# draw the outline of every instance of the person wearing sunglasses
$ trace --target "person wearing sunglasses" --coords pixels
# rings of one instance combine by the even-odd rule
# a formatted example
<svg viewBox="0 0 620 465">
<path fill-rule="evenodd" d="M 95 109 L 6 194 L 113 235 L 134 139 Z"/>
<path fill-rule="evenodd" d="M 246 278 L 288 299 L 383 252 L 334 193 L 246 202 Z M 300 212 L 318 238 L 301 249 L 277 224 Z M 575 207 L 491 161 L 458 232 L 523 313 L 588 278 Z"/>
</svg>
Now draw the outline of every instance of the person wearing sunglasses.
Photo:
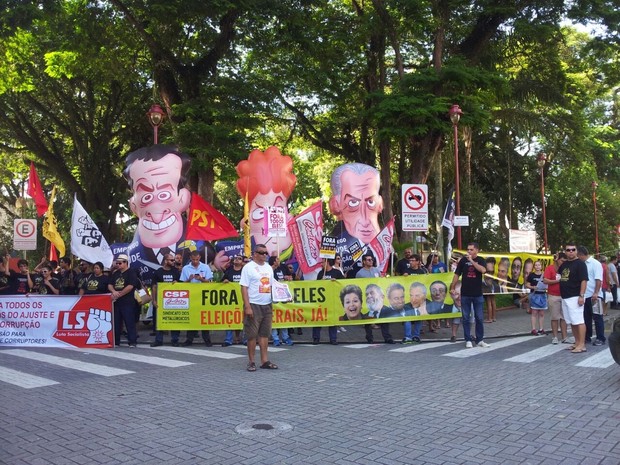
<svg viewBox="0 0 620 465">
<path fill-rule="evenodd" d="M 115 345 L 120 347 L 120 338 L 124 321 L 127 332 L 128 343 L 130 348 L 137 348 L 137 335 L 135 315 L 135 307 L 137 304 L 134 295 L 134 291 L 139 288 L 140 284 L 138 277 L 135 271 L 129 267 L 129 257 L 125 254 L 120 254 L 115 261 L 116 270 L 110 277 L 108 287 L 113 299 L 114 307 Z"/>
<path fill-rule="evenodd" d="M 60 285 L 59 280 L 52 275 L 52 268 L 48 263 L 40 267 L 40 273 L 33 276 L 33 291 L 38 294 L 45 295 L 58 295 L 60 291 Z"/>
<path fill-rule="evenodd" d="M 244 316 L 243 324 L 247 342 L 248 359 L 247 370 L 252 372 L 256 371 L 255 350 L 258 342 L 260 350 L 260 368 L 267 369 L 278 369 L 277 365 L 268 360 L 268 343 L 271 333 L 273 309 L 272 304 L 272 289 L 274 278 L 273 268 L 267 263 L 268 255 L 267 247 L 263 244 L 257 244 L 254 249 L 253 256 L 253 261 L 243 267 L 240 280 L 241 292 L 243 300 Z"/>
<path fill-rule="evenodd" d="M 565 247 L 565 253 L 568 259 L 557 269 L 560 276 L 560 291 L 562 299 L 562 312 L 567 325 L 571 325 L 572 332 L 576 342 L 568 348 L 573 353 L 581 353 L 586 352 L 585 343 L 585 327 L 584 312 L 585 296 L 588 279 L 588 272 L 586 264 L 577 258 L 577 248 L 575 243 L 569 242 Z"/>
</svg>

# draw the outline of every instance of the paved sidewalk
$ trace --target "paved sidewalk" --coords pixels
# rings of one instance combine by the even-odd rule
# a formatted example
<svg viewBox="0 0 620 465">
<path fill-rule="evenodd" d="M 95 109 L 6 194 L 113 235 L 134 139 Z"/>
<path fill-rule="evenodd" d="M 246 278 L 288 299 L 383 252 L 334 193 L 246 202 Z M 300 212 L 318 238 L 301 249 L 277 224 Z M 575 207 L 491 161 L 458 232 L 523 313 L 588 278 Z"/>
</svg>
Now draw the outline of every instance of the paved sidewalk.
<svg viewBox="0 0 620 465">
<path fill-rule="evenodd" d="M 530 315 L 523 309 L 512 307 L 498 309 L 498 317 L 495 323 L 485 323 L 484 327 L 486 340 L 501 337 L 527 335 L 531 330 Z M 338 343 L 366 343 L 364 330 L 363 326 L 345 326 L 346 332 L 338 332 Z M 422 341 L 449 341 L 452 329 L 443 327 L 436 333 L 429 332 L 428 325 L 424 323 L 424 332 L 421 337 Z M 153 328 L 152 324 L 146 325 L 142 323 L 138 324 L 139 335 L 138 343 L 143 344 L 153 342 L 155 338 L 151 334 Z M 302 335 L 291 334 L 295 343 L 312 343 L 312 329 L 304 326 Z M 403 339 L 403 328 L 401 323 L 392 323 L 389 328 L 393 338 L 397 342 Z M 605 319 L 606 334 L 608 334 L 615 319 L 620 318 L 620 310 L 610 310 Z M 211 338 L 214 345 L 223 343 L 224 338 L 224 331 L 211 331 Z M 384 342 L 379 329 L 373 331 L 375 343 Z M 321 331 L 321 343 L 328 343 L 327 327 Z M 545 330 L 551 332 L 551 325 L 548 314 L 545 314 Z M 459 327 L 457 337 L 459 341 L 463 341 L 463 329 Z M 194 344 L 199 345 L 203 342 L 199 336 L 194 339 Z M 169 344 L 169 335 L 164 336 L 165 344 Z M 183 331 L 179 340 L 183 341 L 185 336 Z"/>
</svg>

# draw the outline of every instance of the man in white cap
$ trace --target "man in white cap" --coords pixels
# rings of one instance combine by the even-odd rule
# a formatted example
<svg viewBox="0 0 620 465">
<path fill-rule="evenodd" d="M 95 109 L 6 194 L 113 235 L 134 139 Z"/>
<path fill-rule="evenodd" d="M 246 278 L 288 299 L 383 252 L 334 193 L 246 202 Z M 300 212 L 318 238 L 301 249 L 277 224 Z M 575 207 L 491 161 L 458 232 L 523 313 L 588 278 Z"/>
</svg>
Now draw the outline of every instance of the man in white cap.
<svg viewBox="0 0 620 465">
<path fill-rule="evenodd" d="M 137 334 L 135 318 L 135 311 L 136 301 L 134 297 L 134 291 L 139 288 L 140 282 L 134 270 L 129 267 L 129 257 L 125 254 L 119 254 L 115 261 L 117 269 L 111 276 L 108 288 L 111 293 L 114 304 L 115 346 L 120 346 L 120 338 L 123 321 L 125 324 L 130 349 L 137 347 Z"/>
</svg>

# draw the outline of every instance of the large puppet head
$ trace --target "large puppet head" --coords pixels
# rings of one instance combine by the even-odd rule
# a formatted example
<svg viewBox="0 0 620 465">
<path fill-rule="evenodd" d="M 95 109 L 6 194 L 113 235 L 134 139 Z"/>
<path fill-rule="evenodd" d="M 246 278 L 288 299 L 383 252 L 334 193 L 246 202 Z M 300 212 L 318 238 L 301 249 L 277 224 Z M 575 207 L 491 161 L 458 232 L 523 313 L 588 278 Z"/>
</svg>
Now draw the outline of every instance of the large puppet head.
<svg viewBox="0 0 620 465">
<path fill-rule="evenodd" d="M 350 163 L 339 166 L 332 174 L 331 181 L 332 195 L 329 202 L 330 211 L 338 220 L 342 221 L 347 232 L 351 236 L 356 238 L 363 244 L 368 244 L 380 231 L 378 217 L 383 208 L 383 200 L 379 194 L 380 180 L 379 172 L 375 168 L 368 165 L 357 163 Z"/>
<path fill-rule="evenodd" d="M 289 217 L 288 210 L 288 200 L 296 184 L 296 177 L 292 172 L 293 163 L 290 157 L 282 155 L 277 147 L 271 146 L 264 153 L 256 149 L 250 153 L 248 159 L 240 162 L 236 168 L 239 178 L 236 185 L 238 191 L 243 199 L 248 194 L 250 231 L 255 243 L 265 244 L 270 254 L 275 251 L 287 249 L 291 244 L 290 236 L 277 238 L 273 237 L 267 237 L 263 229 L 264 221 L 264 208 L 275 206 L 282 207 L 286 213 L 287 221 Z"/>
<path fill-rule="evenodd" d="M 131 211 L 139 218 L 138 231 L 141 243 L 146 247 L 155 248 L 167 247 L 178 242 L 183 235 L 184 227 L 181 214 L 188 209 L 192 195 L 185 187 L 191 161 L 188 155 L 181 153 L 176 147 L 167 145 L 155 145 L 136 150 L 127 156 L 124 174 L 133 192 L 130 202 Z"/>
</svg>

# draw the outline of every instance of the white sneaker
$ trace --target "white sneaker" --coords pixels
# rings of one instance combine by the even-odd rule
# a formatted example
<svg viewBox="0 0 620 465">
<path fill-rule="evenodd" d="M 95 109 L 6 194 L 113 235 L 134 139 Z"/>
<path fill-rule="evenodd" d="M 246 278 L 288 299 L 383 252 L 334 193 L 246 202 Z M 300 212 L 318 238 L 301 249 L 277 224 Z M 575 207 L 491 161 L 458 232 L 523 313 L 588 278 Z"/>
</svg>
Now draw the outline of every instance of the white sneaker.
<svg viewBox="0 0 620 465">
<path fill-rule="evenodd" d="M 484 341 L 481 341 L 477 343 L 477 347 L 483 348 L 487 348 L 490 347 L 490 344 L 485 343 Z"/>
<path fill-rule="evenodd" d="M 467 341 L 465 347 L 469 349 L 469 348 L 473 348 L 473 345 L 471 341 Z"/>
<path fill-rule="evenodd" d="M 553 338 L 551 343 L 555 345 L 559 343 L 559 342 L 557 337 L 555 337 Z"/>
</svg>

